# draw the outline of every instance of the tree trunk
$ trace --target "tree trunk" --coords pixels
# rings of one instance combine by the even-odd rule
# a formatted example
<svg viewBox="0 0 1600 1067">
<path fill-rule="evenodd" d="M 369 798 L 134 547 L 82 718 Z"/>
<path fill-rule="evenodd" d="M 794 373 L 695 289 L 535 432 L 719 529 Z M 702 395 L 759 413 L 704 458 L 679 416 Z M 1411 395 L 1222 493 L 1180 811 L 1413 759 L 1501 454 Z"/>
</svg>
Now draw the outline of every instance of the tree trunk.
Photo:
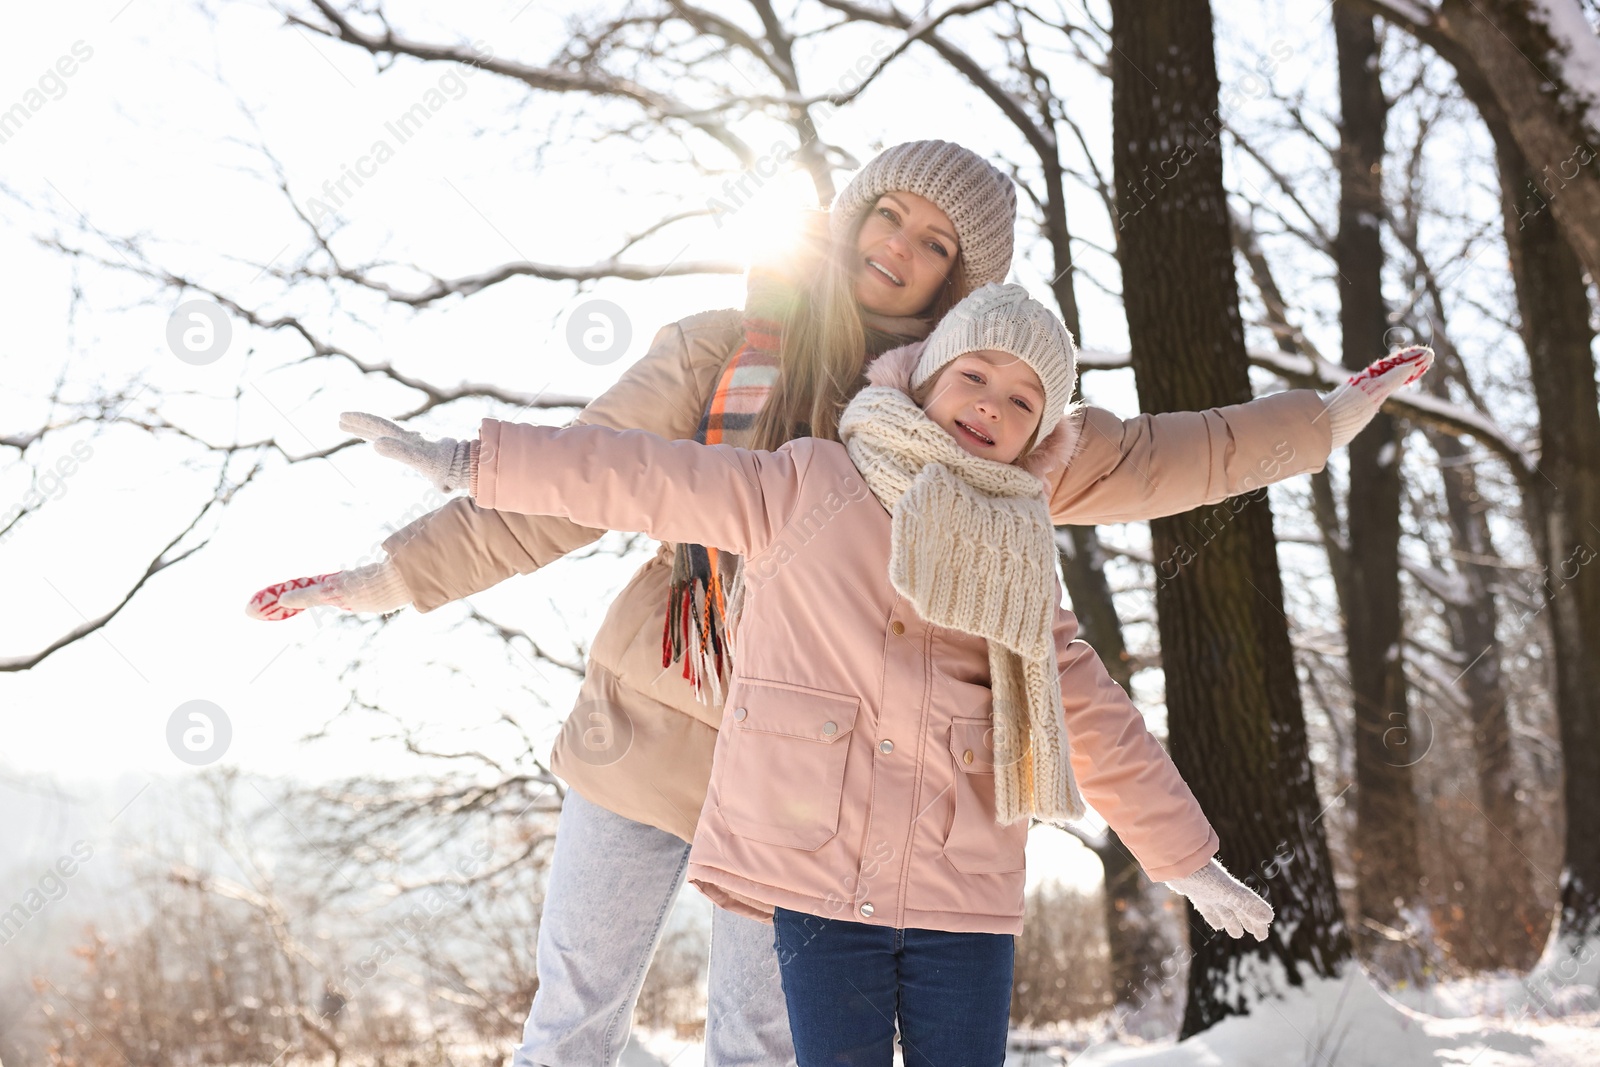
<svg viewBox="0 0 1600 1067">
<path fill-rule="evenodd" d="M 1507 238 L 1540 421 L 1541 450 L 1533 493 L 1525 497 L 1530 527 L 1546 569 L 1541 591 L 1554 645 L 1558 718 L 1563 755 L 1566 826 L 1560 926 L 1564 938 L 1580 943 L 1600 938 L 1600 561 L 1600 426 L 1588 295 L 1580 262 L 1550 212 L 1519 216 L 1513 196 L 1528 168 L 1508 145 L 1499 148 Z"/>
<path fill-rule="evenodd" d="M 1468 938 L 1456 937 L 1455 957 L 1473 970 L 1528 969 L 1536 963 L 1550 922 L 1534 895 L 1530 865 L 1520 848 L 1518 787 L 1513 768 L 1510 722 L 1497 632 L 1499 619 L 1492 585 L 1499 579 L 1494 565 L 1498 558 L 1467 449 L 1455 435 L 1430 430 L 1428 437 L 1439 456 L 1446 512 L 1463 587 L 1459 603 L 1445 604 L 1454 648 L 1468 665 L 1459 681 L 1471 715 L 1478 784 L 1477 805 L 1489 822 L 1473 891 L 1484 904 L 1466 922 Z M 1435 395 L 1448 400 L 1444 376 L 1430 376 L 1424 385 Z"/>
<path fill-rule="evenodd" d="M 1444 0 L 1437 22 L 1403 24 L 1454 66 L 1460 86 L 1482 115 L 1496 145 L 1505 233 L 1540 420 L 1542 450 L 1537 474 L 1524 487 L 1524 510 L 1546 576 L 1541 587 L 1553 640 L 1557 709 L 1563 755 L 1566 825 L 1560 933 L 1572 946 L 1600 938 L 1600 656 L 1600 566 L 1593 566 L 1600 549 L 1600 432 L 1587 284 L 1600 273 L 1600 180 L 1591 150 L 1573 175 L 1571 147 L 1557 155 L 1574 117 L 1561 102 L 1570 97 L 1558 82 L 1528 81 L 1532 62 L 1509 54 L 1519 49 L 1548 64 L 1548 34 L 1527 19 L 1528 0 L 1482 0 L 1483 4 Z M 1533 612 L 1524 612 L 1512 625 L 1529 625 Z M 1487 23 L 1484 11 L 1493 11 L 1496 23 Z"/>
<path fill-rule="evenodd" d="M 1275 992 L 1270 988 L 1338 974 L 1351 956 L 1314 787 L 1276 557 L 1271 513 L 1265 495 L 1241 502 L 1237 515 L 1199 550 L 1178 553 L 1196 513 L 1151 521 L 1154 557 L 1188 559 L 1186 566 L 1157 589 L 1172 754 L 1222 838 L 1221 858 L 1234 872 L 1265 889 L 1278 918 L 1264 944 L 1213 935 L 1191 914 L 1191 961 L 1184 1037 L 1195 1033 Z M 1113 149 L 1123 284 L 1133 363 L 1142 407 L 1149 411 L 1196 409 L 1244 401 L 1250 394 L 1222 175 L 1218 89 L 1209 4 L 1188 0 L 1112 0 Z"/>
<path fill-rule="evenodd" d="M 1349 444 L 1348 557 L 1346 631 L 1354 715 L 1356 828 L 1352 848 L 1362 920 L 1355 940 L 1367 962 L 1387 979 L 1417 980 L 1419 960 L 1397 940 L 1371 932 L 1371 925 L 1404 930 L 1417 906 L 1421 875 L 1417 808 L 1411 769 L 1427 750 L 1424 744 L 1412 744 L 1401 644 L 1401 596 L 1399 559 L 1402 434 L 1394 419 L 1382 412 Z M 1384 350 L 1389 318 L 1382 293 L 1383 254 L 1378 223 L 1384 214 L 1382 180 L 1387 107 L 1379 78 L 1378 49 L 1371 17 L 1338 0 L 1333 7 L 1341 106 L 1339 227 L 1334 250 L 1340 290 L 1344 366 L 1359 371 Z"/>
<path fill-rule="evenodd" d="M 1587 30 L 1587 23 L 1576 0 L 1443 0 L 1437 24 L 1473 60 L 1504 115 L 1507 129 L 1529 165 L 1519 170 L 1516 183 L 1504 186 L 1517 214 L 1554 214 L 1574 251 L 1592 277 L 1600 278 L 1600 168 L 1596 164 L 1596 131 L 1580 110 L 1593 88 L 1567 82 L 1566 46 L 1540 18 L 1540 7 L 1566 8 L 1573 25 Z"/>
<path fill-rule="evenodd" d="M 1234 215 L 1233 234 L 1236 248 L 1245 259 L 1265 308 L 1267 325 L 1272 329 L 1279 351 L 1321 359 L 1320 354 L 1300 330 L 1292 325 L 1288 318 L 1288 305 L 1277 284 L 1269 263 L 1247 218 L 1241 215 Z M 1340 626 L 1345 626 L 1346 606 L 1349 602 L 1350 561 L 1346 534 L 1340 519 L 1334 490 L 1329 472 L 1325 468 L 1310 475 L 1312 516 L 1317 526 L 1326 552 L 1338 606 Z"/>
</svg>

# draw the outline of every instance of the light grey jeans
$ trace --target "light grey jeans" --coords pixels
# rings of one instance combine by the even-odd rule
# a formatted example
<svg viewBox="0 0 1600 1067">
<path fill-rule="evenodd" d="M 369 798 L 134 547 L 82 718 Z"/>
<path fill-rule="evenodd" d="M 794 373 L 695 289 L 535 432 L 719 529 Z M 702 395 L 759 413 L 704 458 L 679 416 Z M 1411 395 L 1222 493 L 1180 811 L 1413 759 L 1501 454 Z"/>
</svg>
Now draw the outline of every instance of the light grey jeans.
<svg viewBox="0 0 1600 1067">
<path fill-rule="evenodd" d="M 562 807 L 537 942 L 536 970 L 539 984 L 512 1067 L 616 1067 L 630 1036 L 633 1009 L 671 908 L 685 880 L 690 847 L 678 837 L 606 810 L 569 789 Z M 718 909 L 714 911 L 710 946 L 706 1046 L 706 1067 L 794 1065 L 795 1060 L 771 926 Z"/>
</svg>

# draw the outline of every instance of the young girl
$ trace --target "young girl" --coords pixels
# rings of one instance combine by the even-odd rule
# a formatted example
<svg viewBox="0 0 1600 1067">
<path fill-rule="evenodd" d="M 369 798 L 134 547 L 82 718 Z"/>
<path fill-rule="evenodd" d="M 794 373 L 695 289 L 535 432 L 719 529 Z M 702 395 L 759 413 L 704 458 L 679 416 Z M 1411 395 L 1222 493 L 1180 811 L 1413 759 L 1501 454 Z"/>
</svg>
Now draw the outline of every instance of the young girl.
<svg viewBox="0 0 1600 1067">
<path fill-rule="evenodd" d="M 430 441 L 374 416 L 348 414 L 340 424 L 443 484 L 468 485 L 480 505 L 705 544 L 743 557 L 742 582 L 728 596 L 738 649 L 688 876 L 722 907 L 777 926 L 776 945 L 799 1065 L 889 1064 L 897 1019 L 907 1064 L 1001 1064 L 1005 1054 L 1013 937 L 1021 929 L 1027 818 L 1074 819 L 1084 814 L 1078 784 L 1152 876 L 1188 896 L 1212 925 L 1264 939 L 1272 909 L 1211 860 L 1219 842 L 1180 775 L 1061 607 L 1044 473 L 1071 462 L 1080 423 L 1064 417 L 1076 375 L 1070 339 L 1059 320 L 1015 285 L 988 285 L 961 301 L 925 343 L 880 357 L 839 421 L 839 442 L 805 438 L 766 452 L 590 426 L 556 429 L 483 420 L 480 442 Z"/>
<path fill-rule="evenodd" d="M 730 661 L 717 608 L 729 573 L 729 555 L 692 543 L 663 546 L 616 599 L 592 642 L 584 686 L 551 755 L 551 767 L 567 784 L 541 916 L 537 961 L 539 987 L 514 1064 L 615 1066 L 628 1039 L 634 1001 L 684 875 L 696 823 L 706 796 L 722 707 L 718 673 L 697 671 L 706 660 L 726 674 Z M 1016 222 L 1012 182 L 977 155 L 955 144 L 922 140 L 889 148 L 854 176 L 824 216 L 821 237 L 781 270 L 753 271 L 746 308 L 693 314 L 660 330 L 648 352 L 578 417 L 583 424 L 648 430 L 663 437 L 772 449 L 805 432 L 827 438 L 869 357 L 925 335 L 941 313 L 977 286 L 1007 276 Z M 1048 475 L 1051 518 L 1059 525 L 1130 521 L 1177 513 L 1316 468 L 1377 410 L 1393 374 L 1371 396 L 1351 389 L 1329 403 L 1312 390 L 1295 390 L 1207 412 L 1142 415 L 1123 420 L 1100 408 L 1084 408 L 1075 462 Z M 594 540 L 602 532 L 562 517 L 494 511 L 459 497 L 387 538 L 382 559 L 369 565 L 268 586 L 251 598 L 251 615 L 276 622 L 323 603 L 351 611 L 389 612 L 409 603 L 426 612 L 542 566 Z M 766 927 L 721 909 L 714 918 L 709 967 L 707 1056 L 722 1067 L 764 1067 L 793 1061 L 775 953 Z"/>
</svg>

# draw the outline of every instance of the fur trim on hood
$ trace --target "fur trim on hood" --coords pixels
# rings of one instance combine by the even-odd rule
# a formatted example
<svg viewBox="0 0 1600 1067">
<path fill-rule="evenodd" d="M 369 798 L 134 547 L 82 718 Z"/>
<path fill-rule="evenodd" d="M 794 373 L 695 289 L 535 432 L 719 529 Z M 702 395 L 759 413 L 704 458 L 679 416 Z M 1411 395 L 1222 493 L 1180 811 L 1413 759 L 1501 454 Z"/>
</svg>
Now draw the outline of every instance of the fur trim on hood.
<svg viewBox="0 0 1600 1067">
<path fill-rule="evenodd" d="M 1050 433 L 1015 463 L 1048 484 L 1047 474 L 1066 466 L 1075 455 L 1081 442 L 1082 402 L 1073 402 Z M 867 365 L 865 372 L 869 385 L 892 388 L 911 396 L 910 380 L 926 342 L 918 341 L 885 352 Z"/>
</svg>

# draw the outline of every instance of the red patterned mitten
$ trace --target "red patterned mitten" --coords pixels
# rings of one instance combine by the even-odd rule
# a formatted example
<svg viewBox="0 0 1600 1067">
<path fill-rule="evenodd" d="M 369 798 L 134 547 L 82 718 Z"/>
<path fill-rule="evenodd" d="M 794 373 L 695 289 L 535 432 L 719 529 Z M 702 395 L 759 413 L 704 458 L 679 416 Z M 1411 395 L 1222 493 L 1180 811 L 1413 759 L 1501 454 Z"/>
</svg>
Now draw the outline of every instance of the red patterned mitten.
<svg viewBox="0 0 1600 1067">
<path fill-rule="evenodd" d="M 280 621 L 291 617 L 308 608 L 326 604 L 345 611 L 383 613 L 391 612 L 412 602 L 412 595 L 402 575 L 391 559 L 386 557 L 379 562 L 351 569 L 277 583 L 259 591 L 251 598 L 246 610 L 248 616 L 264 621 Z"/>
<path fill-rule="evenodd" d="M 1375 417 L 1384 402 L 1394 391 L 1419 379 L 1430 367 L 1434 357 L 1433 351 L 1425 346 L 1411 346 L 1376 361 L 1324 397 L 1331 430 L 1332 447 L 1337 448 L 1346 444 Z"/>
<path fill-rule="evenodd" d="M 334 603 L 327 584 L 340 572 L 332 572 L 318 576 L 297 578 L 271 585 L 255 593 L 247 605 L 246 612 L 250 617 L 264 621 L 280 621 L 301 613 L 305 608 L 322 603 Z"/>
</svg>

